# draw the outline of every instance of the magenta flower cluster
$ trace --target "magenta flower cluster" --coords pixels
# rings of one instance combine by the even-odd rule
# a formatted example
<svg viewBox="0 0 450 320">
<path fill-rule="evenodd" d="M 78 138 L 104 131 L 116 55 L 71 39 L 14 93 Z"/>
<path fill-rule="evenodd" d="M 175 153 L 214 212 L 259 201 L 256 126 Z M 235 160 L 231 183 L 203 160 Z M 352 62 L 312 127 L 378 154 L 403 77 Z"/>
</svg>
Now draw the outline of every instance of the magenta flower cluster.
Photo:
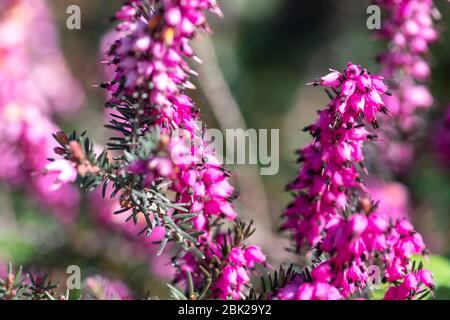
<svg viewBox="0 0 450 320">
<path fill-rule="evenodd" d="M 135 5 L 141 2 L 137 0 L 125 5 L 115 16 L 121 22 L 118 27 L 118 31 L 125 35 L 112 46 L 109 55 L 114 59 L 110 62 L 116 66 L 116 76 L 107 86 L 117 99 L 113 98 L 111 102 L 121 104 L 120 96 L 124 95 L 134 97 L 144 105 L 151 106 L 145 110 L 149 116 L 154 116 L 155 120 L 151 125 L 159 125 L 168 132 L 179 128 L 188 130 L 191 134 L 195 134 L 197 128 L 195 123 L 197 118 L 193 103 L 179 88 L 192 89 L 193 85 L 189 81 L 190 73 L 193 73 L 185 58 L 191 58 L 198 60 L 189 42 L 194 36 L 198 28 L 207 29 L 205 14 L 206 9 L 218 12 L 218 8 L 214 0 L 192 1 L 162 1 L 156 12 L 146 15 L 138 15 Z"/>
<path fill-rule="evenodd" d="M 364 141 L 375 138 L 360 123 L 360 119 L 368 119 L 374 126 L 378 126 L 375 114 L 379 111 L 386 111 L 381 96 L 388 90 L 382 78 L 376 75 L 369 75 L 367 71 L 350 62 L 344 74 L 334 71 L 320 79 L 316 84 L 334 89 L 338 94 L 331 101 L 328 109 L 320 111 L 318 120 L 312 125 L 304 129 L 311 133 L 314 138 L 312 142 L 299 151 L 299 160 L 303 165 L 296 180 L 287 187 L 299 194 L 284 213 L 286 219 L 283 228 L 293 230 L 299 247 L 304 245 L 313 246 L 323 239 L 322 233 L 328 222 L 336 213 L 336 209 L 344 210 L 349 204 L 349 191 L 360 186 L 359 177 L 356 164 L 363 162 L 362 146 Z"/>
<path fill-rule="evenodd" d="M 250 283 L 250 270 L 254 267 L 256 263 L 263 263 L 267 260 L 259 247 L 252 245 L 245 248 L 235 247 L 232 249 L 225 261 L 226 266 L 224 267 L 213 288 L 213 297 L 221 299 L 242 299 L 242 293 L 245 293 Z M 216 255 L 221 253 L 215 247 Z"/>
<path fill-rule="evenodd" d="M 111 97 L 108 103 L 119 107 L 125 103 L 122 97 L 127 97 L 139 106 L 142 118 L 151 119 L 142 124 L 140 129 L 144 133 L 158 127 L 164 140 L 159 154 L 149 159 L 136 161 L 128 169 L 130 173 L 142 175 L 150 186 L 157 178 L 165 178 L 172 181 L 170 189 L 176 193 L 176 202 L 184 205 L 192 213 L 198 214 L 192 221 L 195 229 L 205 233 L 199 240 L 206 262 L 211 256 L 207 253 L 217 251 L 221 244 L 213 242 L 209 235 L 213 218 L 223 218 L 234 222 L 236 214 L 232 201 L 234 194 L 234 189 L 228 180 L 230 174 L 220 165 L 215 156 L 205 148 L 205 143 L 202 138 L 202 128 L 198 126 L 199 115 L 192 101 L 183 91 L 194 88 L 189 80 L 190 74 L 196 74 L 190 67 L 186 59 L 191 58 L 199 62 L 189 42 L 200 29 L 209 30 L 205 17 L 206 10 L 221 14 L 214 0 L 181 1 L 177 0 L 163 0 L 150 12 L 142 12 L 139 0 L 132 0 L 122 7 L 115 16 L 120 22 L 117 28 L 120 37 L 110 47 L 108 65 L 114 68 L 115 74 L 111 81 L 102 85 L 109 91 Z M 232 250 L 240 250 L 249 260 L 234 261 L 231 257 L 222 256 L 223 261 L 230 263 L 222 266 L 230 276 L 217 278 L 214 285 L 223 293 L 216 295 L 221 298 L 229 297 L 239 298 L 249 278 L 248 272 L 253 267 L 255 259 L 248 252 L 257 249 L 245 249 L 238 246 Z M 178 261 L 179 265 L 195 270 L 202 260 L 189 253 Z M 182 269 L 177 275 L 178 280 L 185 280 L 186 274 Z M 232 278 L 238 272 L 240 276 Z"/>
<path fill-rule="evenodd" d="M 325 237 L 318 247 L 319 251 L 328 254 L 328 259 L 315 265 L 312 269 L 310 279 L 301 281 L 299 278 L 278 292 L 276 298 L 281 299 L 292 299 L 309 300 L 313 299 L 332 300 L 357 297 L 358 293 L 374 284 L 378 280 L 374 277 L 383 277 L 385 281 L 391 284 L 396 284 L 401 281 L 402 285 L 394 285 L 387 291 L 385 299 L 412 299 L 425 288 L 433 289 L 434 285 L 431 273 L 425 269 L 421 269 L 415 273 L 417 276 L 415 285 L 405 292 L 402 288 L 409 280 L 411 274 L 415 274 L 411 271 L 410 258 L 414 255 L 424 253 L 425 247 L 421 236 L 417 233 L 406 219 L 400 219 L 392 226 L 386 216 L 376 213 L 358 213 L 346 218 L 342 216 L 337 216 L 329 220 L 325 229 Z M 378 269 L 383 274 L 376 274 Z M 400 297 L 400 293 L 406 294 Z M 377 270 L 371 267 L 376 266 Z"/>
<path fill-rule="evenodd" d="M 364 69 L 350 62 L 343 73 L 334 70 L 313 84 L 332 88 L 335 94 L 327 108 L 320 111 L 318 120 L 306 129 L 313 135 L 313 141 L 299 151 L 299 158 L 303 165 L 296 180 L 288 187 L 298 194 L 284 214 L 285 220 L 283 227 L 291 232 L 299 248 L 306 248 L 313 263 L 309 278 L 303 279 L 299 277 L 275 295 L 276 298 L 305 299 L 330 299 L 353 298 L 372 283 L 370 266 L 377 266 L 381 269 L 383 278 L 388 282 L 394 284 L 405 279 L 411 272 L 410 258 L 415 254 L 423 254 L 425 247 L 422 239 L 406 219 L 399 219 L 393 225 L 385 214 L 376 212 L 376 208 L 367 197 L 367 191 L 363 184 L 356 166 L 363 163 L 362 149 L 364 141 L 376 139 L 376 135 L 365 128 L 365 123 L 370 122 L 376 129 L 378 125 L 376 115 L 379 111 L 388 113 L 381 97 L 389 91 L 382 77 L 377 75 L 371 75 Z M 414 298 L 420 283 L 432 288 L 430 281 L 418 281 L 417 287 L 409 291 L 405 298 Z"/>
<path fill-rule="evenodd" d="M 432 274 L 429 270 L 422 269 L 416 272 L 410 272 L 404 277 L 403 281 L 400 285 L 391 287 L 388 290 L 385 295 L 385 300 L 404 300 L 411 299 L 415 294 L 421 290 L 421 287 L 425 286 L 429 288 L 434 288 L 434 282 Z"/>
<path fill-rule="evenodd" d="M 202 265 L 207 265 L 213 261 L 218 262 L 216 278 L 211 288 L 212 298 L 219 299 L 243 299 L 248 291 L 250 283 L 250 278 L 252 270 L 257 263 L 262 264 L 266 262 L 266 257 L 258 246 L 251 245 L 240 247 L 233 246 L 230 251 L 224 254 L 225 248 L 233 241 L 233 237 L 226 233 L 220 233 L 214 236 L 210 235 L 203 235 L 204 240 L 201 251 L 206 255 L 205 259 L 199 262 L 193 253 L 189 252 L 181 259 L 177 262 L 178 266 L 178 271 L 175 282 L 184 282 L 186 279 L 185 273 L 190 271 L 195 285 L 200 286 L 205 280 L 205 276 L 200 267 Z"/>
<path fill-rule="evenodd" d="M 433 105 L 433 98 L 426 83 L 430 80 L 431 72 L 429 64 L 426 57 L 429 53 L 429 46 L 438 40 L 438 33 L 433 24 L 433 19 L 438 19 L 440 15 L 438 11 L 434 6 L 432 0 L 378 0 L 374 2 L 383 7 L 389 15 L 378 35 L 388 40 L 389 48 L 387 52 L 380 55 L 378 59 L 382 69 L 382 76 L 392 81 L 393 96 L 386 98 L 385 103 L 390 106 L 390 111 L 396 116 L 394 121 L 386 121 L 393 136 L 389 138 L 389 142 L 381 144 L 386 151 L 387 160 L 395 170 L 407 167 L 412 160 L 414 152 L 410 142 L 399 138 L 394 125 L 398 126 L 401 132 L 413 135 L 424 125 L 423 119 L 417 114 L 418 110 L 425 110 Z"/>
<path fill-rule="evenodd" d="M 159 176 L 170 176 L 174 180 L 173 189 L 177 192 L 180 203 L 189 203 L 190 212 L 199 214 L 194 220 L 197 230 L 205 230 L 208 215 L 226 216 L 231 221 L 237 216 L 229 200 L 234 190 L 227 180 L 228 176 L 220 166 L 214 156 L 206 154 L 201 136 L 203 128 L 198 127 L 198 113 L 189 97 L 182 92 L 193 87 L 189 80 L 189 74 L 194 72 L 188 65 L 186 58 L 197 59 L 188 41 L 196 34 L 198 28 L 208 29 L 205 18 L 205 10 L 220 12 L 214 0 L 203 1 L 162 1 L 156 12 L 146 16 L 137 14 L 135 5 L 140 1 L 131 1 L 115 15 L 121 22 L 117 28 L 123 36 L 112 45 L 109 54 L 111 58 L 110 64 L 116 68 L 116 74 L 112 81 L 105 85 L 112 94 L 111 104 L 122 105 L 121 96 L 132 97 L 138 102 L 146 116 L 155 118 L 143 126 L 142 131 L 158 126 L 162 133 L 170 136 L 171 140 L 168 144 L 168 153 L 165 159 L 160 158 L 137 164 L 140 169 L 154 168 L 147 171 L 149 183 Z"/>
<path fill-rule="evenodd" d="M 77 214 L 79 195 L 75 186 L 66 185 L 62 186 L 60 182 L 73 181 L 76 176 L 75 171 L 60 163 L 52 164 L 49 169 L 54 175 L 42 175 L 49 157 L 53 156 L 53 148 L 57 145 L 50 135 L 58 129 L 53 119 L 56 114 L 63 116 L 73 113 L 81 106 L 84 98 L 80 86 L 72 77 L 61 53 L 57 39 L 57 32 L 46 1 L 14 0 L 16 1 L 2 1 L 0 8 L 0 77 L 0 143 L 3 164 L 0 169 L 0 179 L 15 187 L 25 189 L 44 209 L 54 213 L 62 222 L 70 222 Z"/>
</svg>

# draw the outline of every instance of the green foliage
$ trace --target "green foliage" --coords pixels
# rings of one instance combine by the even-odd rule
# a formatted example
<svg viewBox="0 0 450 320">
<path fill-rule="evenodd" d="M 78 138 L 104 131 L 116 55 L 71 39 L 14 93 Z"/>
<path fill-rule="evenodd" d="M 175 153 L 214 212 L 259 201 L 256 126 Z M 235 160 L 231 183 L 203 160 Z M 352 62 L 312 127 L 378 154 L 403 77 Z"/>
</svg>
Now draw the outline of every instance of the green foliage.
<svg viewBox="0 0 450 320">
<path fill-rule="evenodd" d="M 83 293 L 81 289 L 71 289 L 73 290 L 68 290 L 68 300 L 81 300 L 82 298 L 82 293 Z"/>
</svg>

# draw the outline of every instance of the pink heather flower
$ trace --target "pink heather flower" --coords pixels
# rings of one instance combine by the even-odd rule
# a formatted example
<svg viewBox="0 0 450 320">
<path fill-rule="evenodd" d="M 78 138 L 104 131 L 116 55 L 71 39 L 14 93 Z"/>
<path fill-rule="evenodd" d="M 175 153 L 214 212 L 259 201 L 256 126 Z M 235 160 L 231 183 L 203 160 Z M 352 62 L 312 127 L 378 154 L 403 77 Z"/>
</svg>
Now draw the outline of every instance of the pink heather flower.
<svg viewBox="0 0 450 320">
<path fill-rule="evenodd" d="M 333 87 L 337 86 L 341 83 L 343 78 L 342 77 L 341 73 L 335 70 L 331 69 L 330 70 L 331 72 L 327 75 L 320 78 L 320 85 L 325 86 Z"/>
<path fill-rule="evenodd" d="M 423 283 L 426 286 L 431 288 L 435 286 L 432 273 L 431 272 L 431 271 L 425 269 L 421 269 L 418 273 L 419 281 Z"/>
<path fill-rule="evenodd" d="M 73 163 L 67 160 L 63 159 L 59 159 L 49 163 L 45 167 L 46 173 L 49 175 L 56 175 L 56 181 L 51 185 L 51 190 L 56 190 L 60 188 L 64 184 L 73 182 L 76 180 L 78 173 Z"/>
<path fill-rule="evenodd" d="M 385 300 L 405 300 L 407 299 L 409 294 L 408 290 L 405 286 L 401 285 L 397 286 L 389 287 L 385 294 L 384 299 Z"/>
<path fill-rule="evenodd" d="M 416 290 L 418 285 L 418 281 L 417 276 L 413 273 L 408 273 L 404 278 L 403 283 L 406 288 L 408 288 L 408 290 Z"/>
<path fill-rule="evenodd" d="M 150 186 L 155 180 L 160 178 L 175 179 L 175 167 L 174 163 L 170 159 L 165 156 L 155 156 L 145 161 L 143 160 L 139 160 L 128 167 L 128 171 L 137 174 L 145 175 L 146 184 Z"/>
<path fill-rule="evenodd" d="M 125 236 L 126 243 L 131 243 L 133 249 L 136 255 L 149 260 L 149 268 L 153 275 L 165 279 L 171 279 L 175 276 L 175 271 L 171 261 L 171 257 L 168 253 L 164 252 L 157 256 L 156 255 L 159 245 L 154 243 L 163 240 L 165 233 L 164 227 L 155 227 L 150 236 L 138 235 L 147 225 L 144 217 L 140 215 L 137 224 L 126 223 L 126 216 L 113 213 L 121 209 L 120 203 L 118 199 L 103 199 L 100 190 L 96 190 L 94 193 L 90 194 L 89 201 L 91 210 L 94 214 L 95 220 L 100 226 L 120 233 Z M 171 179 L 175 178 L 175 166 L 169 158 L 161 156 L 158 156 L 146 161 L 138 161 L 129 166 L 128 170 L 137 174 L 146 174 L 146 180 L 149 185 L 156 179 L 162 177 Z M 101 41 L 100 51 L 104 54 L 114 42 L 120 38 L 120 33 L 115 30 L 106 34 Z M 118 18 L 123 19 L 127 17 L 132 18 L 136 13 L 135 8 L 125 6 L 122 13 L 117 14 Z M 103 71 L 106 80 L 110 80 L 114 77 L 115 73 L 114 67 L 105 63 Z M 144 37 L 136 47 L 141 51 L 147 44 L 148 37 Z M 108 120 L 112 118 L 110 112 L 105 112 L 105 116 Z M 109 185 L 106 193 L 111 193 L 112 189 Z M 169 243 L 166 247 L 170 250 L 171 244 Z M 96 154 L 100 154 L 102 150 L 99 149 Z M 110 93 L 107 98 L 112 99 Z"/>
<path fill-rule="evenodd" d="M 298 297 L 299 300 L 339 300 L 343 298 L 337 289 L 327 283 L 321 282 L 317 282 L 310 285 L 311 287 L 306 290 L 302 290 L 302 287 L 299 288 Z M 309 292 L 310 294 L 312 288 L 312 293 L 309 297 Z M 308 285 L 307 283 L 302 286 Z"/>
<path fill-rule="evenodd" d="M 271 297 L 274 299 L 281 300 L 339 300 L 343 299 L 337 288 L 331 285 L 326 281 L 320 281 L 306 282 L 299 277 L 296 277 L 292 282 L 283 288 L 278 291 L 275 297 Z"/>
<path fill-rule="evenodd" d="M 380 96 L 386 93 L 387 88 L 383 81 L 383 78 L 377 75 L 369 75 L 365 69 L 361 69 L 359 66 L 349 63 L 344 75 L 334 70 L 326 76 L 322 77 L 320 82 L 315 84 L 329 87 L 340 91 L 341 99 L 337 99 L 333 100 L 333 107 L 341 114 L 348 114 L 352 117 L 359 116 L 364 116 L 370 122 L 375 121 L 375 113 L 382 110 L 384 104 Z M 331 79 L 336 79 L 328 82 L 322 79 Z M 352 109 L 352 112 L 347 112 L 348 107 Z"/>
<path fill-rule="evenodd" d="M 254 245 L 249 245 L 245 250 L 245 254 L 244 252 L 246 262 L 247 262 L 248 267 L 252 268 L 253 267 L 255 263 L 262 263 L 266 261 L 266 257 L 265 255 L 259 247 Z"/>
<path fill-rule="evenodd" d="M 416 289 L 421 285 L 420 277 L 412 276 L 409 269 L 410 259 L 414 254 L 422 254 L 426 249 L 421 237 L 406 219 L 397 218 L 390 220 L 388 213 L 374 211 L 374 207 L 364 199 L 369 190 L 363 185 L 356 165 L 361 164 L 364 159 L 362 150 L 364 141 L 376 139 L 376 135 L 366 130 L 366 122 L 371 123 L 373 127 L 378 128 L 377 112 L 389 112 L 383 103 L 383 96 L 388 90 L 381 76 L 370 74 L 362 67 L 349 63 L 344 72 L 333 71 L 313 84 L 332 87 L 335 93 L 326 109 L 319 111 L 319 116 L 315 123 L 305 129 L 313 136 L 313 141 L 299 151 L 299 162 L 303 163 L 296 180 L 287 187 L 298 193 L 285 212 L 283 228 L 291 232 L 298 248 L 306 250 L 308 256 L 317 256 L 313 263 L 309 277 L 297 284 L 297 293 L 292 283 L 277 293 L 273 298 L 316 299 L 343 299 L 355 296 L 367 287 L 370 278 L 368 266 L 377 265 L 381 267 L 388 282 L 393 283 L 402 281 L 401 285 L 393 287 L 388 293 L 388 297 L 405 299 L 414 297 Z M 355 208 L 355 200 L 360 203 L 361 209 Z"/>
<path fill-rule="evenodd" d="M 401 300 L 412 299 L 416 296 L 419 291 L 420 293 L 425 286 L 430 289 L 434 289 L 434 284 L 431 272 L 425 269 L 421 269 L 416 272 L 411 272 L 407 274 L 404 278 L 402 283 L 396 286 L 389 287 L 385 294 L 384 300 Z M 422 276 L 425 275 L 425 277 Z"/>
<path fill-rule="evenodd" d="M 433 19 L 438 19 L 440 15 L 434 6 L 432 0 L 375 0 L 375 3 L 381 5 L 389 15 L 378 35 L 389 42 L 388 52 L 380 55 L 378 60 L 381 65 L 383 76 L 392 83 L 393 97 L 384 99 L 385 103 L 391 107 L 391 112 L 397 117 L 385 123 L 390 126 L 390 135 L 389 142 L 380 144 L 381 147 L 390 151 L 385 153 L 386 159 L 395 171 L 402 171 L 410 165 L 411 156 L 400 157 L 397 152 L 393 152 L 394 144 L 405 150 L 410 142 L 402 140 L 400 133 L 413 134 L 425 125 L 415 112 L 420 109 L 427 109 L 433 105 L 433 98 L 426 84 L 430 80 L 431 74 L 430 67 L 425 57 L 429 54 L 429 45 L 437 41 L 438 33 L 433 25 Z"/>
<path fill-rule="evenodd" d="M 165 252 L 156 257 L 156 253 L 160 245 L 154 243 L 160 241 L 164 238 L 165 230 L 161 227 L 155 227 L 150 236 L 142 235 L 138 234 L 147 226 L 144 217 L 140 215 L 136 224 L 126 223 L 126 216 L 114 214 L 115 211 L 121 210 L 120 202 L 117 198 L 109 199 L 102 198 L 101 191 L 97 189 L 94 193 L 90 194 L 89 199 L 90 208 L 94 216 L 95 221 L 102 227 L 118 232 L 125 236 L 126 243 L 131 243 L 134 253 L 140 257 L 149 260 L 149 268 L 153 275 L 165 279 L 170 279 L 174 277 L 175 271 L 171 262 L 171 256 Z M 164 157 L 155 157 L 146 161 L 138 161 L 129 166 L 128 170 L 137 174 L 143 174 L 147 173 L 147 184 L 153 182 L 156 178 L 161 177 L 173 178 L 175 167 L 171 161 Z M 120 33 L 115 30 L 106 34 L 102 39 L 100 49 L 103 55 L 116 40 L 120 38 Z M 133 17 L 136 13 L 134 8 L 125 6 L 122 13 L 116 14 L 120 19 L 128 17 Z M 106 79 L 110 80 L 114 77 L 115 71 L 113 66 L 106 64 L 102 70 Z M 105 116 L 108 120 L 112 118 L 110 112 L 105 112 Z M 108 185 L 106 193 L 110 193 L 114 190 Z M 100 154 L 102 150 L 99 148 L 96 154 Z M 166 247 L 171 248 L 170 243 Z M 109 93 L 108 98 L 112 98 Z"/>
<path fill-rule="evenodd" d="M 138 18 L 135 10 L 129 8 L 137 1 L 132 1 L 116 16 L 121 22 L 117 28 L 124 35 L 112 45 L 108 54 L 113 60 L 110 64 L 116 66 L 116 74 L 113 81 L 105 85 L 109 91 L 131 97 L 144 84 L 151 85 L 146 97 L 142 99 L 143 106 L 149 114 L 158 117 L 153 125 L 161 125 L 163 129 L 186 128 L 193 133 L 195 128 L 195 113 L 193 104 L 188 97 L 183 94 L 179 87 L 190 86 L 189 79 L 190 68 L 185 58 L 194 58 L 194 53 L 189 44 L 190 38 L 194 36 L 198 28 L 207 29 L 205 17 L 205 10 L 216 10 L 216 5 L 214 1 L 208 0 L 180 3 L 172 0 L 162 2 L 161 7 L 154 15 L 142 16 Z M 150 53 L 151 57 L 137 54 L 144 51 Z M 110 102 L 121 104 L 120 99 L 114 98 Z M 126 79 L 124 86 L 118 84 L 121 79 Z"/>
<path fill-rule="evenodd" d="M 298 296 L 299 287 L 305 282 L 298 276 L 296 276 L 292 281 L 282 288 L 278 290 L 278 291 L 275 296 L 271 297 L 274 299 L 285 300 L 296 300 Z M 308 288 L 306 287 L 305 287 L 301 290 L 305 290 Z"/>
</svg>

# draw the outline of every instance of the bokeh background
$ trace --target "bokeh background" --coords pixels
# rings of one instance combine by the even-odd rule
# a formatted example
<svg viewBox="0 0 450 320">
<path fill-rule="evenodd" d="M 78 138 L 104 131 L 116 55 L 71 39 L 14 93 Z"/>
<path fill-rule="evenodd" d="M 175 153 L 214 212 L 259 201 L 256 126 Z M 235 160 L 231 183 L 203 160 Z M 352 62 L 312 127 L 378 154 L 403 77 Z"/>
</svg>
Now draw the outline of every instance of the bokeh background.
<svg viewBox="0 0 450 320">
<path fill-rule="evenodd" d="M 236 173 L 235 182 L 241 193 L 240 211 L 245 219 L 254 219 L 258 231 L 251 241 L 262 246 L 268 254 L 272 265 L 277 265 L 289 259 L 295 259 L 282 250 L 289 245 L 277 232 L 279 217 L 291 196 L 283 190 L 296 174 L 295 150 L 311 138 L 300 130 L 313 121 L 319 108 L 323 108 L 328 99 L 324 91 L 304 84 L 333 68 L 342 69 L 348 61 L 364 65 L 374 72 L 379 71 L 375 57 L 385 49 L 385 43 L 372 38 L 366 25 L 368 1 L 354 0 L 305 1 L 295 0 L 221 0 L 221 5 L 226 18 L 211 17 L 214 37 L 201 36 L 195 45 L 204 63 L 196 67 L 201 74 L 194 81 L 198 88 L 192 95 L 203 115 L 203 120 L 209 127 L 221 129 L 239 127 L 280 130 L 280 169 L 278 175 L 261 177 L 256 166 L 230 167 Z M 171 269 L 165 263 L 149 256 L 145 249 L 136 249 L 136 239 L 116 229 L 99 225 L 93 218 L 93 210 L 102 210 L 84 202 L 80 209 L 80 215 L 71 226 L 61 226 L 57 220 L 40 208 L 19 189 L 0 183 L 0 262 L 10 261 L 36 271 L 47 271 L 64 286 L 65 270 L 68 265 L 80 265 L 83 277 L 100 274 L 110 279 L 120 279 L 129 285 L 134 295 L 140 297 L 147 295 L 168 298 L 168 291 L 165 284 Z M 450 102 L 450 32 L 446 30 L 450 19 L 449 3 L 435 0 L 443 18 L 437 23 L 442 33 L 440 41 L 431 47 L 432 82 L 431 86 L 435 104 L 425 115 L 428 120 L 428 130 L 421 142 L 424 146 L 416 156 L 410 171 L 398 177 L 409 190 L 409 214 L 417 229 L 423 234 L 431 253 L 430 262 L 440 285 L 437 296 L 450 299 L 450 221 L 450 165 L 438 161 L 429 146 L 433 129 L 443 117 Z M 69 119 L 61 117 L 57 119 L 59 125 L 66 130 L 86 130 L 100 145 L 106 141 L 110 132 L 101 126 L 105 118 L 103 107 L 105 99 L 103 90 L 93 86 L 104 81 L 100 44 L 102 38 L 112 27 L 109 19 L 120 6 L 122 1 L 82 0 L 49 0 L 58 27 L 61 47 L 75 77 L 83 86 L 87 98 L 82 109 Z M 81 7 L 82 30 L 67 30 L 66 25 L 66 8 L 73 3 Z M 387 190 L 386 197 L 396 198 L 395 190 Z"/>
</svg>

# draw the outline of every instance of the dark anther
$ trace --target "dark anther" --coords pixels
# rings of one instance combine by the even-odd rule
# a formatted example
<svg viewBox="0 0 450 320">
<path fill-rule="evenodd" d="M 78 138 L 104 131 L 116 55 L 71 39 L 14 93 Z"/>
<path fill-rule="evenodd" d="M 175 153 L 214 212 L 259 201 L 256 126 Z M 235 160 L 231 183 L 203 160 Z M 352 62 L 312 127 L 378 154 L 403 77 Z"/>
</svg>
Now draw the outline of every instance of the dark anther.
<svg viewBox="0 0 450 320">
<path fill-rule="evenodd" d="M 381 112 L 387 115 L 388 113 L 389 115 L 389 111 L 387 107 L 385 106 L 381 106 L 380 109 Z"/>
<path fill-rule="evenodd" d="M 379 129 L 380 128 L 377 120 L 373 120 L 372 123 L 373 128 L 375 129 Z"/>
</svg>

